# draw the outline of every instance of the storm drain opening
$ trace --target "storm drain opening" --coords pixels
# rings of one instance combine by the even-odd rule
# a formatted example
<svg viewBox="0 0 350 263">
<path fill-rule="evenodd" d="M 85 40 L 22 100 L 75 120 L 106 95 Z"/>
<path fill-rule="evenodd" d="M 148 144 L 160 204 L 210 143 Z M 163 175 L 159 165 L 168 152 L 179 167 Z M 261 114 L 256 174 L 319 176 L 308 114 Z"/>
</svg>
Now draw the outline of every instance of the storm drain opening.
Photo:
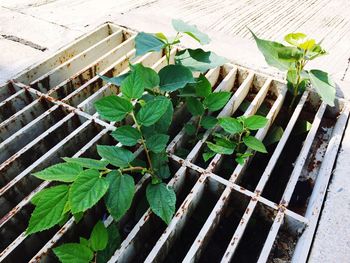
<svg viewBox="0 0 350 263">
<path fill-rule="evenodd" d="M 208 70 L 205 74 L 214 91 L 231 91 L 231 96 L 224 109 L 212 113 L 212 117 L 262 115 L 268 119 L 267 125 L 251 134 L 266 143 L 268 154 L 255 153 L 242 164 L 236 164 L 234 155 L 216 155 L 204 162 L 201 154 L 206 151 L 206 143 L 219 128 L 200 130 L 201 138 L 196 138 L 186 133 L 186 126 L 197 121 L 188 111 L 184 103 L 175 104 L 174 117 L 167 152 L 169 159 L 171 177 L 165 181 L 176 190 L 177 199 L 175 215 L 168 226 L 150 211 L 145 198 L 145 188 L 150 177 L 135 173 L 136 193 L 131 207 L 119 223 L 121 231 L 121 244 L 106 261 L 113 262 L 306 262 L 325 193 L 349 114 L 349 103 L 341 99 L 336 99 L 336 107 L 330 108 L 310 89 L 299 96 L 294 108 L 287 110 L 291 99 L 284 81 L 230 63 Z M 106 227 L 115 223 L 102 204 L 90 210 L 77 225 L 72 217 L 63 225 L 26 237 L 25 232 L 33 207 L 29 200 L 38 192 L 52 184 L 35 178 L 30 174 L 59 162 L 63 156 L 98 158 L 96 144 L 119 145 L 110 134 L 120 123 L 106 122 L 96 113 L 94 102 L 105 96 L 119 93 L 119 87 L 103 82 L 97 74 L 113 77 L 129 71 L 129 63 L 141 63 L 158 71 L 168 64 L 163 52 L 154 52 L 135 58 L 135 32 L 112 24 L 108 23 L 77 40 L 45 61 L 30 68 L 0 88 L 0 262 L 57 262 L 51 248 L 66 242 L 77 242 L 80 236 L 87 237 L 98 218 L 104 217 Z M 142 148 L 138 145 L 131 149 L 142 161 L 146 158 Z M 170 60 L 174 64 L 174 56 L 177 51 L 173 49 Z"/>
</svg>

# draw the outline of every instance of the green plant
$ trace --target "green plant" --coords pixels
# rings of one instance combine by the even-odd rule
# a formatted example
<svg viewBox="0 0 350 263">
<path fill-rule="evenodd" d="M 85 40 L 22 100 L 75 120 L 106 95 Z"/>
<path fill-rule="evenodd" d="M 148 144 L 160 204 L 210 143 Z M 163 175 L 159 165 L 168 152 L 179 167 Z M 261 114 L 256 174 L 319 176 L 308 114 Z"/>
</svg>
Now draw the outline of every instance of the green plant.
<svg viewBox="0 0 350 263">
<path fill-rule="evenodd" d="M 97 145 L 97 153 L 102 159 L 98 160 L 87 158 L 62 158 L 65 162 L 54 165 L 33 174 L 37 178 L 51 182 L 51 186 L 36 194 L 31 201 L 35 208 L 32 213 L 26 233 L 28 235 L 48 229 L 58 225 L 63 225 L 72 215 L 77 224 L 87 211 L 98 205 L 104 207 L 114 219 L 114 223 L 106 229 L 101 221 L 96 224 L 89 239 L 81 238 L 79 243 L 69 243 L 56 247 L 53 251 L 62 262 L 88 262 L 93 261 L 106 262 L 111 252 L 115 250 L 120 242 L 118 223 L 131 206 L 135 192 L 134 174 L 148 175 L 150 179 L 146 188 L 146 198 L 152 211 L 168 225 L 175 211 L 176 197 L 174 190 L 165 183 L 171 176 L 166 149 L 169 139 L 168 130 L 173 120 L 173 102 L 185 98 L 188 107 L 192 113 L 200 110 L 207 111 L 216 111 L 227 102 L 229 92 L 212 93 L 211 85 L 202 73 L 198 78 L 193 77 L 193 72 L 203 72 L 223 64 L 226 60 L 209 51 L 187 49 L 177 52 L 174 65 L 170 65 L 170 52 L 174 45 L 179 43 L 183 32 L 202 43 L 209 43 L 209 38 L 195 27 L 174 19 L 173 26 L 178 31 L 174 40 L 169 40 L 161 33 L 154 34 L 140 33 L 136 36 L 136 56 L 142 55 L 147 52 L 164 50 L 168 64 L 158 72 L 141 64 L 130 65 L 130 71 L 120 76 L 112 78 L 101 76 L 104 80 L 120 87 L 120 93 L 102 98 L 95 103 L 95 108 L 102 119 L 117 122 L 117 127 L 111 134 L 121 146 Z M 213 122 L 213 118 L 206 118 L 201 111 L 200 118 L 203 126 L 206 119 Z M 142 148 L 142 154 L 137 156 L 133 150 Z"/>
<path fill-rule="evenodd" d="M 245 159 L 252 155 L 251 150 L 260 152 L 267 153 L 267 151 L 262 141 L 251 135 L 252 131 L 254 131 L 264 127 L 268 121 L 265 117 L 257 115 L 247 117 L 241 116 L 237 118 L 229 117 L 223 117 L 218 119 L 218 123 L 222 130 L 213 134 L 213 138 L 214 142 L 207 142 L 207 149 L 203 154 L 203 158 L 206 162 L 211 158 L 217 153 L 221 154 L 230 155 L 235 153 L 235 161 L 240 164 L 244 163 Z M 250 149 L 250 151 L 246 152 L 246 148 Z"/>
<path fill-rule="evenodd" d="M 335 84 L 326 72 L 316 69 L 306 70 L 305 67 L 309 61 L 313 60 L 328 53 L 321 47 L 321 42 L 317 43 L 314 39 L 308 39 L 306 34 L 300 33 L 293 33 L 287 34 L 283 39 L 292 46 L 286 46 L 280 43 L 266 40 L 259 38 L 251 31 L 259 49 L 264 56 L 266 61 L 269 65 L 277 68 L 283 71 L 287 71 L 286 79 L 288 88 L 293 96 L 290 108 L 293 107 L 296 97 L 306 89 L 311 84 L 324 102 L 331 106 L 334 106 L 335 92 Z"/>
</svg>

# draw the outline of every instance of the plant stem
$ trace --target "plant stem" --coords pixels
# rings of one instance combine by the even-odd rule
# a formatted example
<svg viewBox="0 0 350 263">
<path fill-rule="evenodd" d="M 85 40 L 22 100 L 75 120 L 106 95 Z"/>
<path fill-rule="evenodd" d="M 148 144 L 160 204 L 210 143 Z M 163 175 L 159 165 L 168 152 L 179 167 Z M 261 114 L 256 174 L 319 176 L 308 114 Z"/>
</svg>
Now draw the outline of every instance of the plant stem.
<svg viewBox="0 0 350 263">
<path fill-rule="evenodd" d="M 195 136 L 197 137 L 199 130 L 201 126 L 200 124 L 203 117 L 203 115 L 199 115 L 201 116 L 199 117 L 197 125 L 196 130 Z"/>
<path fill-rule="evenodd" d="M 123 169 L 120 170 L 123 172 L 134 171 L 146 169 L 144 167 L 138 166 L 134 166 L 136 167 L 131 167 Z"/>
<path fill-rule="evenodd" d="M 146 145 L 145 140 L 142 133 L 141 128 L 137 121 L 133 111 L 129 114 L 131 115 L 133 119 L 137 129 L 140 133 L 141 137 L 141 142 L 145 151 L 145 152 L 149 166 L 150 169 L 152 174 L 154 173 L 154 172 L 150 156 L 149 151 Z"/>
</svg>

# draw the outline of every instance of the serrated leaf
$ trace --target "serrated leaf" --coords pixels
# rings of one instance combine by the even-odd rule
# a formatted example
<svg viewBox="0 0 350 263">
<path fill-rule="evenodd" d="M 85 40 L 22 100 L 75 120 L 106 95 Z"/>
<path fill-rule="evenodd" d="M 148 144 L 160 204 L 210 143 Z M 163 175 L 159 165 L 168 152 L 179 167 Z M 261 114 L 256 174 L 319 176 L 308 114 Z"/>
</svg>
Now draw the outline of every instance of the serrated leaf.
<svg viewBox="0 0 350 263">
<path fill-rule="evenodd" d="M 151 157 L 152 165 L 156 173 L 156 175 L 163 179 L 165 179 L 169 178 L 171 174 L 170 173 L 168 162 L 168 157 L 165 151 L 158 153 L 151 152 Z"/>
<path fill-rule="evenodd" d="M 179 19 L 173 19 L 172 22 L 173 28 L 178 32 L 182 32 L 188 35 L 203 45 L 208 44 L 210 41 L 210 39 L 208 35 L 198 30 L 198 28 L 194 25 L 190 25 Z"/>
<path fill-rule="evenodd" d="M 105 203 L 108 210 L 112 216 L 117 222 L 123 216 L 130 207 L 134 196 L 135 190 L 135 186 L 134 179 L 130 175 L 126 174 L 122 174 L 118 171 L 113 171 L 107 175 L 107 179 L 109 183 L 109 189 L 105 197 Z"/>
<path fill-rule="evenodd" d="M 275 67 L 281 70 L 288 70 L 291 65 L 291 62 L 287 60 L 280 59 L 279 56 L 279 49 L 287 47 L 282 44 L 277 42 L 265 40 L 259 38 L 250 30 L 254 38 L 259 49 L 265 57 L 265 61 L 271 66 Z"/>
<path fill-rule="evenodd" d="M 128 77 L 127 77 L 122 81 L 121 86 L 122 95 L 129 99 L 137 99 L 141 97 L 144 91 L 142 72 L 138 70 L 133 70 Z"/>
<path fill-rule="evenodd" d="M 277 52 L 278 52 L 278 57 L 279 59 L 291 62 L 295 62 L 299 60 L 303 57 L 303 52 L 297 48 L 293 47 L 280 47 Z"/>
<path fill-rule="evenodd" d="M 72 163 L 82 166 L 80 167 L 95 169 L 104 169 L 109 164 L 108 161 L 104 160 L 96 160 L 94 159 L 81 157 L 73 158 L 64 157 L 63 160 L 67 162 L 68 163 Z"/>
<path fill-rule="evenodd" d="M 222 154 L 226 154 L 229 155 L 233 153 L 235 148 L 235 146 L 233 143 L 230 147 L 227 145 L 220 145 L 209 142 L 207 142 L 207 145 L 209 149 L 216 153 Z"/>
<path fill-rule="evenodd" d="M 194 116 L 196 116 L 203 115 L 205 110 L 203 105 L 199 99 L 197 98 L 191 97 L 187 97 L 186 100 L 186 106 L 189 112 Z"/>
<path fill-rule="evenodd" d="M 153 125 L 155 123 L 164 115 L 167 110 L 169 105 L 171 102 L 170 100 L 164 97 L 158 97 L 146 103 L 139 111 L 136 116 L 136 118 L 140 125 L 149 126 Z"/>
<path fill-rule="evenodd" d="M 309 70 L 309 75 L 312 86 L 317 92 L 320 96 L 324 102 L 333 107 L 334 105 L 335 96 L 336 92 L 335 88 L 335 84 L 329 76 L 328 73 L 324 72 L 320 70 Z"/>
<path fill-rule="evenodd" d="M 116 86 L 120 86 L 123 80 L 128 76 L 129 76 L 130 72 L 129 72 L 122 74 L 118 76 L 110 78 L 102 75 L 98 75 L 99 77 L 105 81 L 105 82 L 110 83 Z"/>
<path fill-rule="evenodd" d="M 163 183 L 152 185 L 154 184 L 148 184 L 146 191 L 146 196 L 151 209 L 154 213 L 158 216 L 167 224 L 169 224 L 175 212 L 176 196 L 174 190 L 170 187 Z"/>
<path fill-rule="evenodd" d="M 218 120 L 220 126 L 227 132 L 231 134 L 235 134 L 240 133 L 243 131 L 243 126 L 236 118 L 228 117 L 223 117 Z"/>
<path fill-rule="evenodd" d="M 204 99 L 203 104 L 211 111 L 216 111 L 224 107 L 225 105 L 228 101 L 230 97 L 231 93 L 229 92 L 225 92 L 221 91 L 223 92 L 216 92 L 212 93 L 207 97 Z"/>
<path fill-rule="evenodd" d="M 121 126 L 111 133 L 112 137 L 116 139 L 118 141 L 123 145 L 128 146 L 132 146 L 136 145 L 141 138 L 141 134 L 140 133 L 137 129 L 132 127 L 128 125 L 124 126 Z"/>
<path fill-rule="evenodd" d="M 95 103 L 95 107 L 99 115 L 103 118 L 109 121 L 121 121 L 126 115 L 132 111 L 133 107 L 129 100 L 113 95 L 102 98 L 96 102 Z"/>
<path fill-rule="evenodd" d="M 211 128 L 215 127 L 218 122 L 218 119 L 212 116 L 204 116 L 201 121 L 200 124 L 203 128 L 207 129 L 211 129 Z"/>
<path fill-rule="evenodd" d="M 199 74 L 201 75 L 196 79 L 195 91 L 197 96 L 202 97 L 206 97 L 212 93 L 212 88 L 211 84 L 207 78 L 203 74 Z"/>
<path fill-rule="evenodd" d="M 75 163 L 60 163 L 49 167 L 41 171 L 32 174 L 36 177 L 43 180 L 50 181 L 71 182 L 75 180 L 78 175 L 83 169 L 81 166 Z"/>
<path fill-rule="evenodd" d="M 137 73 L 140 77 L 142 84 L 143 87 L 147 89 L 151 89 L 158 86 L 160 81 L 159 76 L 157 72 L 151 68 L 143 66 L 141 63 L 137 63 L 139 64 L 132 65 L 132 71 Z"/>
<path fill-rule="evenodd" d="M 187 67 L 180 65 L 167 65 L 159 71 L 160 82 L 159 86 L 160 90 L 165 91 L 173 91 L 184 88 L 188 83 L 194 83 L 194 79 L 192 73 Z"/>
<path fill-rule="evenodd" d="M 90 246 L 90 248 L 94 251 L 100 251 L 106 248 L 108 240 L 108 235 L 107 230 L 104 225 L 102 221 L 98 221 L 95 225 L 90 236 L 89 242 Z"/>
<path fill-rule="evenodd" d="M 123 148 L 115 146 L 97 145 L 97 151 L 100 156 L 111 164 L 117 167 L 121 167 L 121 168 L 129 166 L 129 165 L 135 158 L 135 157 L 132 152 L 129 151 Z"/>
<path fill-rule="evenodd" d="M 86 246 L 82 244 L 74 243 L 67 243 L 53 249 L 53 251 L 62 263 L 87 263 L 91 261 L 93 259 L 94 255 L 92 250 Z"/>
<path fill-rule="evenodd" d="M 109 261 L 109 260 L 115 252 L 120 246 L 121 242 L 121 239 L 120 234 L 118 228 L 115 223 L 113 223 L 107 228 L 108 236 L 108 241 L 107 246 L 104 250 L 100 251 L 97 252 L 97 257 L 96 255 L 97 263 L 105 263 Z"/>
<path fill-rule="evenodd" d="M 261 128 L 265 127 L 268 121 L 268 119 L 262 116 L 256 115 L 255 115 L 247 117 L 244 121 L 244 124 L 248 129 L 253 130 L 257 130 Z"/>
<path fill-rule="evenodd" d="M 207 70 L 215 68 L 223 65 L 228 62 L 228 60 L 210 51 L 205 51 L 201 49 L 187 49 L 177 53 L 175 57 L 175 64 L 180 65 L 182 65 L 194 72 L 206 72 Z"/>
<path fill-rule="evenodd" d="M 102 177 L 100 177 L 100 173 L 96 170 L 92 169 L 88 169 L 81 172 L 70 188 L 69 195 L 69 200 L 71 207 L 72 213 L 76 213 L 83 212 L 95 205 L 104 195 L 108 189 L 108 182 Z"/>
<path fill-rule="evenodd" d="M 36 200 L 36 206 L 30 218 L 28 227 L 25 234 L 29 235 L 41 231 L 48 229 L 59 223 L 64 217 L 63 211 L 65 206 L 68 199 L 68 192 L 69 188 L 68 185 L 60 185 L 46 189 L 40 194 L 40 198 Z"/>
<path fill-rule="evenodd" d="M 248 147 L 256 151 L 263 153 L 267 153 L 267 151 L 263 143 L 258 139 L 252 136 L 246 136 L 242 139 L 244 143 L 244 144 Z"/>
<path fill-rule="evenodd" d="M 167 144 L 169 139 L 169 136 L 164 134 L 154 134 L 154 135 L 148 138 L 147 137 L 146 144 L 147 148 L 151 151 L 155 153 L 159 153 L 165 150 Z"/>
<path fill-rule="evenodd" d="M 142 32 L 138 33 L 135 39 L 136 56 L 140 56 L 152 51 L 160 51 L 162 50 L 164 46 L 164 42 L 160 40 L 156 37 L 154 35 Z"/>
</svg>

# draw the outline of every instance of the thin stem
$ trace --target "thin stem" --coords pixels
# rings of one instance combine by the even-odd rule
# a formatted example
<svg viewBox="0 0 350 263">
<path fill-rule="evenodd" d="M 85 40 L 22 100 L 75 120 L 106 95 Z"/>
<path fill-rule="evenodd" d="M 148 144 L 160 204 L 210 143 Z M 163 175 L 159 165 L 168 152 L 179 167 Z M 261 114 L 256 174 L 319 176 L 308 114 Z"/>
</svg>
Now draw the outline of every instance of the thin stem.
<svg viewBox="0 0 350 263">
<path fill-rule="evenodd" d="M 129 114 L 131 115 L 133 119 L 137 129 L 140 133 L 141 137 L 141 142 L 145 151 L 147 159 L 149 166 L 150 169 L 152 173 L 154 172 L 150 156 L 149 151 L 146 145 L 145 140 L 142 133 L 141 128 L 137 121 L 133 111 Z"/>
<path fill-rule="evenodd" d="M 100 173 L 100 176 L 102 176 L 112 171 L 112 170 L 106 168 L 105 170 Z"/>
<path fill-rule="evenodd" d="M 123 169 L 121 169 L 121 172 L 136 171 L 146 169 L 144 167 L 138 166 L 134 166 L 136 167 L 131 167 Z"/>
<path fill-rule="evenodd" d="M 201 117 L 199 117 L 197 125 L 196 130 L 195 136 L 197 137 L 199 130 L 201 126 L 200 124 L 203 117 L 203 113 L 202 115 L 199 116 Z"/>
</svg>

